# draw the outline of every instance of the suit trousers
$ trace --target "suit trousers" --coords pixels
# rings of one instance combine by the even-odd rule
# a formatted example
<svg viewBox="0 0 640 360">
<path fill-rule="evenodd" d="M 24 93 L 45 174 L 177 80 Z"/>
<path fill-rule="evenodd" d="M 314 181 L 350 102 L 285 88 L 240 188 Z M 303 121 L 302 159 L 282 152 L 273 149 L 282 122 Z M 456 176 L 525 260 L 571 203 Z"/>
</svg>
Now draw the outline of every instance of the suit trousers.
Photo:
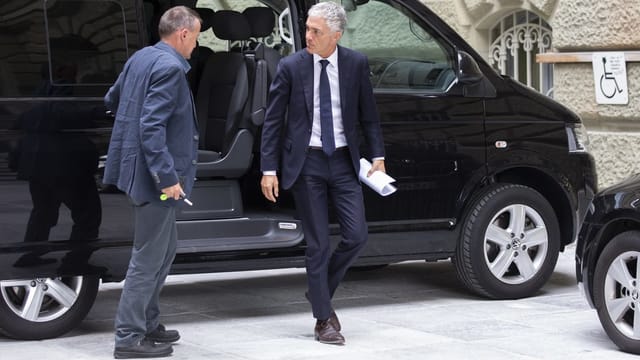
<svg viewBox="0 0 640 360">
<path fill-rule="evenodd" d="M 308 284 L 308 292 L 314 317 L 319 320 L 326 320 L 332 312 L 331 299 L 349 267 L 356 259 L 367 240 L 367 226 L 365 216 L 362 188 L 352 164 L 349 153 L 346 148 L 335 152 L 329 157 L 323 151 L 310 149 L 300 174 L 292 188 L 296 208 L 301 219 L 306 243 L 306 268 Z M 328 218 L 329 199 L 332 202 L 340 228 L 342 238 L 332 253 L 329 235 Z"/>
<path fill-rule="evenodd" d="M 115 318 L 115 347 L 130 346 L 143 338 L 148 333 L 156 329 L 159 324 L 159 296 L 175 256 L 177 245 L 177 237 L 175 207 L 164 206 L 160 204 L 147 203 L 140 206 L 135 206 L 135 232 L 132 253 L 123 289 Z"/>
</svg>

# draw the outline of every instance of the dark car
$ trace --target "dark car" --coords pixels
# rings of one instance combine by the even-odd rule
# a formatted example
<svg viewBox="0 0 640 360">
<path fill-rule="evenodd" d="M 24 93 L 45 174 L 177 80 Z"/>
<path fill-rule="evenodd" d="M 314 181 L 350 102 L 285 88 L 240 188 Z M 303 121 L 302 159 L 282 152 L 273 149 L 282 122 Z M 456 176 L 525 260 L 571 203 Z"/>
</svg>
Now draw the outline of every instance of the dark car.
<svg viewBox="0 0 640 360">
<path fill-rule="evenodd" d="M 576 250 L 576 269 L 577 279 L 591 307 L 596 309 L 601 323 L 607 334 L 620 349 L 636 354 L 640 353 L 640 173 L 629 178 L 598 193 L 589 211 L 578 238 Z"/>
<path fill-rule="evenodd" d="M 462 38 L 418 0 L 344 0 L 350 22 L 340 43 L 367 54 L 386 148 L 386 169 L 396 180 L 397 192 L 384 198 L 365 187 L 369 242 L 355 266 L 370 267 L 410 260 L 453 260 L 460 280 L 475 294 L 494 299 L 511 299 L 535 295 L 552 274 L 560 251 L 574 240 L 597 186 L 593 160 L 584 147 L 582 121 L 565 107 L 514 80 L 498 75 Z M 0 332 L 13 338 L 36 339 L 57 336 L 79 324 L 95 300 L 99 283 L 120 281 L 125 277 L 132 241 L 132 208 L 125 194 L 100 182 L 114 117 L 103 106 L 103 96 L 133 52 L 157 40 L 157 19 L 174 0 L 5 0 L 0 3 L 0 178 Z M 203 31 L 191 60 L 191 81 L 200 128 L 197 181 L 189 198 L 195 205 L 182 207 L 178 215 L 178 249 L 172 272 L 176 274 L 296 267 L 304 267 L 305 242 L 290 194 L 285 192 L 274 206 L 260 194 L 259 142 L 269 83 L 280 58 L 304 47 L 306 11 L 314 1 L 274 0 L 223 2 L 201 0 L 193 4 L 203 19 Z M 341 237 L 336 223 L 330 226 L 333 241 Z"/>
</svg>

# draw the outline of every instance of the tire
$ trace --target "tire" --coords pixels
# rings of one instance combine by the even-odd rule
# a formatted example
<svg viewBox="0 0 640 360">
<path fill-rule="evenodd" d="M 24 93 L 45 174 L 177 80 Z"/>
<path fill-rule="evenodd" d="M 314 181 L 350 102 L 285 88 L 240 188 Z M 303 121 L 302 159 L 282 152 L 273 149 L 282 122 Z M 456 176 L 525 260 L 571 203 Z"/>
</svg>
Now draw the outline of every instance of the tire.
<svg viewBox="0 0 640 360">
<path fill-rule="evenodd" d="M 99 282 L 97 277 L 81 276 L 54 278 L 37 278 L 29 280 L 16 280 L 0 281 L 0 333 L 11 338 L 23 340 L 35 340 L 58 337 L 75 328 L 84 318 L 89 311 L 95 300 L 97 294 Z"/>
<path fill-rule="evenodd" d="M 482 296 L 493 299 L 516 299 L 534 295 L 549 279 L 555 267 L 558 257 L 560 245 L 560 235 L 558 222 L 555 213 L 547 200 L 539 193 L 533 189 L 525 186 L 512 184 L 494 184 L 473 201 L 466 216 L 457 248 L 453 259 L 458 277 L 469 290 Z"/>
<path fill-rule="evenodd" d="M 640 277 L 640 267 L 638 263 L 640 259 L 640 231 L 629 231 L 617 235 L 606 245 L 597 262 L 593 281 L 594 301 L 600 321 L 607 335 L 621 350 L 635 354 L 640 354 L 640 321 L 635 324 L 634 319 L 640 319 Z"/>
</svg>

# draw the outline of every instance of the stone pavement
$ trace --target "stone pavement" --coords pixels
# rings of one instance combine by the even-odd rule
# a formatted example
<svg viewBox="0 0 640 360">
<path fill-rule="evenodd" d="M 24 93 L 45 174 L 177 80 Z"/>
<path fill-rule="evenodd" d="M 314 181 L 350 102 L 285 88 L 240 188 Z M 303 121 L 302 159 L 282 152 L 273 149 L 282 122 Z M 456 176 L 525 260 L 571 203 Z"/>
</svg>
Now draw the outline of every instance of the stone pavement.
<svg viewBox="0 0 640 360">
<path fill-rule="evenodd" d="M 181 331 L 182 338 L 174 347 L 173 359 L 285 360 L 346 359 L 474 359 L 631 359 L 636 357 L 618 351 L 601 328 L 595 310 L 590 309 L 575 283 L 573 248 L 569 248 L 560 258 L 552 278 L 536 297 L 512 301 L 491 301 L 469 294 L 456 279 L 453 265 L 447 261 L 435 263 L 413 262 L 398 264 L 375 270 L 350 272 L 337 293 L 334 305 L 342 323 L 347 344 L 343 347 L 320 344 L 313 340 L 313 321 L 304 294 L 306 286 L 304 269 L 293 269 L 181 276 L 171 276 L 162 294 L 163 323 Z M 26 342 L 0 338 L 0 359 L 45 359 L 50 360 L 113 359 L 113 319 L 122 283 L 102 285 L 95 305 L 79 328 L 61 338 L 42 341 Z"/>
</svg>

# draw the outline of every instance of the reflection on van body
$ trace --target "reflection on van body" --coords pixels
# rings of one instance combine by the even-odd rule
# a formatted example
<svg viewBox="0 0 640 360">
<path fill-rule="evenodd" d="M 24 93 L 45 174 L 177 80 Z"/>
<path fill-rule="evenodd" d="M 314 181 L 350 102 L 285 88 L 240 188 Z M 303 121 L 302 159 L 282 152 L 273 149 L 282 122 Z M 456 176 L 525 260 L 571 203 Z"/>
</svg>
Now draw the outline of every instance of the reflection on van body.
<svg viewBox="0 0 640 360">
<path fill-rule="evenodd" d="M 0 25 L 3 77 L 2 101 L 0 105 L 0 131 L 8 135 L 2 138 L 0 145 L 2 160 L 5 164 L 0 189 L 2 196 L 8 200 L 3 210 L 6 214 L 2 219 L 2 243 L 64 241 L 85 242 L 111 238 L 125 240 L 124 231 L 114 231 L 118 226 L 128 230 L 130 221 L 114 208 L 112 200 L 102 200 L 97 184 L 99 156 L 106 153 L 112 119 L 107 116 L 101 98 L 117 75 L 129 54 L 137 48 L 141 39 L 125 32 L 125 15 L 135 19 L 135 11 L 133 1 L 119 2 L 108 1 L 92 2 L 81 1 L 31 2 L 8 1 L 0 5 L 3 21 Z M 24 257 L 19 258 L 18 265 L 38 264 L 39 257 Z M 43 263 L 51 263 L 56 259 L 44 258 Z"/>
</svg>

